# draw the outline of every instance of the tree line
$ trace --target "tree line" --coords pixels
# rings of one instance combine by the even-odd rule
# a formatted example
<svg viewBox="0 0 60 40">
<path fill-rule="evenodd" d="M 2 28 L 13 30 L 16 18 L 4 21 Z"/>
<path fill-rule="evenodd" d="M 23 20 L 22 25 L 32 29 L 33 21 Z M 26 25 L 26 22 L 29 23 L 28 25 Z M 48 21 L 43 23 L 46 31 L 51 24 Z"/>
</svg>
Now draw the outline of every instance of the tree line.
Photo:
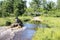
<svg viewBox="0 0 60 40">
<path fill-rule="evenodd" d="M 55 16 L 59 17 L 60 15 L 60 0 L 56 0 L 58 1 L 56 3 L 52 1 L 42 0 L 32 0 L 30 3 L 30 5 L 27 9 L 26 0 L 3 0 L 5 1 L 0 1 L 0 17 L 4 17 L 13 16 L 20 16 L 24 15 L 27 16 L 38 16 L 42 15 L 49 16 Z"/>
<path fill-rule="evenodd" d="M 17 16 L 22 15 L 25 11 L 26 5 L 26 1 L 20 0 L 16 1 L 18 0 L 3 0 L 5 1 L 1 1 L 0 4 L 0 15 L 1 17 L 12 16 Z"/>
</svg>

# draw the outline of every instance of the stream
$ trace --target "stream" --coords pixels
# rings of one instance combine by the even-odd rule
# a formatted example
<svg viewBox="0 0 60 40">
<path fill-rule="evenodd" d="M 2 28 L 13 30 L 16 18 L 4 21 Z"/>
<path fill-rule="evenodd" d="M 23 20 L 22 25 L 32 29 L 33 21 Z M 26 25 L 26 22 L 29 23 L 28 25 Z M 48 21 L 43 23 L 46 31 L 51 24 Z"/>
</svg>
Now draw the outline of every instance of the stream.
<svg viewBox="0 0 60 40">
<path fill-rule="evenodd" d="M 37 25 L 36 24 L 24 23 L 24 27 L 26 27 L 26 29 L 25 30 L 16 32 L 14 37 L 11 39 L 10 40 L 32 40 L 33 37 L 35 32 L 37 31 L 33 29 L 36 28 L 39 26 L 40 28 L 45 27 L 47 26 L 41 24 Z M 4 28 L 0 28 L 0 30 L 4 30 Z M 6 40 L 9 40 L 7 39 L 5 37 L 5 39 L 4 40 L 6 39 Z M 0 39 L 2 40 L 4 39 Z"/>
<path fill-rule="evenodd" d="M 33 37 L 35 32 L 37 31 L 33 29 L 39 27 L 41 27 L 39 28 L 46 27 L 46 25 L 39 24 L 39 25 L 27 23 L 25 23 L 24 26 L 25 27 L 27 28 L 21 33 L 20 34 L 16 34 L 16 36 L 12 39 L 16 40 L 32 40 Z M 18 31 L 17 33 L 19 33 Z M 18 38 L 19 39 L 17 39 L 17 38 Z"/>
<path fill-rule="evenodd" d="M 26 28 L 22 33 L 18 34 L 17 33 L 20 33 L 18 32 L 17 31 L 16 36 L 12 39 L 15 40 L 32 40 L 32 38 L 34 34 L 36 31 L 33 29 L 37 26 L 34 24 L 26 23 L 25 22 L 24 27 L 26 27 Z M 17 38 L 18 38 L 19 39 L 17 39 Z"/>
</svg>

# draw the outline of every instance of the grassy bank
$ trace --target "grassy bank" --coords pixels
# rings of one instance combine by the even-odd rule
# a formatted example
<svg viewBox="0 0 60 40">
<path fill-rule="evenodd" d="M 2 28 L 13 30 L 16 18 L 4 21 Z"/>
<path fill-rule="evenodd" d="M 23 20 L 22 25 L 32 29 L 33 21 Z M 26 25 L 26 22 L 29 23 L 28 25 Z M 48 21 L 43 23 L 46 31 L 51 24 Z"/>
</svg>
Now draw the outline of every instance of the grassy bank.
<svg viewBox="0 0 60 40">
<path fill-rule="evenodd" d="M 44 24 L 50 27 L 58 27 L 59 29 L 60 25 L 60 18 L 58 17 L 59 18 L 55 17 L 46 17 L 40 16 L 40 19 L 44 20 L 42 22 L 42 24 Z M 7 20 L 8 21 L 9 21 L 13 23 L 15 19 L 15 17 L 8 17 L 4 18 L 0 18 L 0 26 L 4 26 Z M 30 22 L 33 17 L 29 16 L 19 16 L 19 20 L 20 19 L 24 22 Z M 33 20 L 32 22 L 34 22 Z"/>
<path fill-rule="evenodd" d="M 3 18 L 0 18 L 0 26 L 4 26 L 6 22 L 6 21 L 10 21 L 8 22 L 14 23 L 15 17 L 7 17 Z M 27 16 L 19 16 L 19 20 L 20 19 L 24 22 L 25 20 L 29 20 L 33 17 Z"/>
<path fill-rule="evenodd" d="M 60 17 L 42 17 L 40 18 L 44 21 L 41 23 L 48 25 L 50 27 L 60 27 Z"/>
<path fill-rule="evenodd" d="M 33 37 L 32 40 L 60 40 L 60 29 L 54 28 L 47 28 L 43 29 L 39 28 Z"/>
<path fill-rule="evenodd" d="M 60 40 L 60 17 L 47 17 L 41 16 L 43 17 L 39 17 L 43 20 L 42 23 L 43 24 L 44 24 L 50 27 L 52 28 L 50 28 L 38 28 L 37 32 L 35 33 L 32 39 L 33 40 Z M 53 28 L 51 27 L 55 27 Z"/>
</svg>

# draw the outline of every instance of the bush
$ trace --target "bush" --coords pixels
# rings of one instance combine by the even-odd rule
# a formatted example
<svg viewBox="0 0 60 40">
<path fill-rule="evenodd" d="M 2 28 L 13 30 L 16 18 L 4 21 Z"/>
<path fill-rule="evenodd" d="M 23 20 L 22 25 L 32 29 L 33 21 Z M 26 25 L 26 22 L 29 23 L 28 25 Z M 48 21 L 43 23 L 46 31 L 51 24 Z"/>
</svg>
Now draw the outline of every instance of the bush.
<svg viewBox="0 0 60 40">
<path fill-rule="evenodd" d="M 6 26 L 10 26 L 11 24 L 11 22 L 7 21 L 6 22 Z"/>
<path fill-rule="evenodd" d="M 44 11 L 43 15 L 45 16 L 56 17 L 60 17 L 60 11 L 58 10 L 53 10 L 49 11 Z"/>
</svg>

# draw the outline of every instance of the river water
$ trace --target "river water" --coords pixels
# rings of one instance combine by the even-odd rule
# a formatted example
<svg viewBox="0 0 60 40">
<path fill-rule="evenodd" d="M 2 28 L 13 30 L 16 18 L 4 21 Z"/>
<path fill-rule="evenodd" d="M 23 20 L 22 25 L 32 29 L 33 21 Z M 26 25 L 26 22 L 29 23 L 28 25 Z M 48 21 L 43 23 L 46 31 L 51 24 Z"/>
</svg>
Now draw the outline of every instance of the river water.
<svg viewBox="0 0 60 40">
<path fill-rule="evenodd" d="M 35 24 L 31 24 L 28 23 L 24 24 L 24 28 L 25 27 L 27 28 L 21 33 L 18 32 L 16 33 L 14 38 L 12 39 L 15 40 L 32 40 L 32 36 L 33 37 L 35 32 L 37 32 L 33 29 L 37 26 Z M 17 34 L 18 33 L 20 34 Z"/>
<path fill-rule="evenodd" d="M 41 29 L 42 25 L 43 24 L 36 25 L 36 24 L 24 23 L 24 27 L 26 27 L 26 29 L 22 31 L 17 31 L 19 32 L 15 33 L 15 36 L 13 37 L 14 38 L 9 40 L 32 40 L 33 37 L 36 31 L 36 30 L 33 29 L 36 28 L 39 26 Z M 4 28 L 0 28 L 0 30 L 6 30 Z M 46 25 L 42 26 L 45 27 L 45 26 Z M 7 38 L 3 39 L 5 40 Z M 2 38 L 1 40 L 3 40 Z"/>
</svg>

